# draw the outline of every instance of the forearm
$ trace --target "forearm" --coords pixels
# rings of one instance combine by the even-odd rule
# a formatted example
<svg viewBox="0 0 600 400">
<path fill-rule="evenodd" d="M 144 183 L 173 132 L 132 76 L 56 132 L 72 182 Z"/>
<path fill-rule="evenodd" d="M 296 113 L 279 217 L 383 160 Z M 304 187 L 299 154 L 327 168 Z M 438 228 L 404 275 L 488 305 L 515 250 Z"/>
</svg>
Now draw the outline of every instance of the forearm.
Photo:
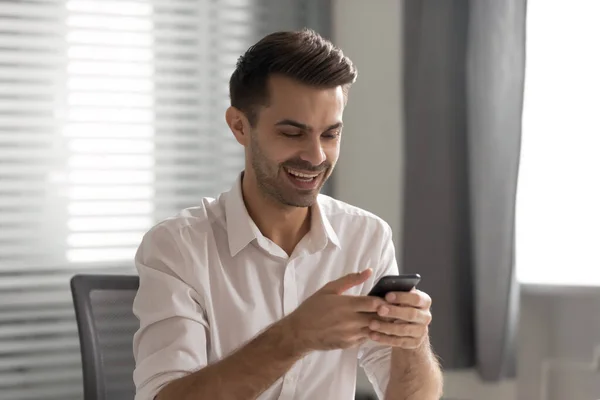
<svg viewBox="0 0 600 400">
<path fill-rule="evenodd" d="M 169 383 L 157 396 L 157 400 L 197 400 L 208 399 L 239 400 L 254 399 L 271 386 L 275 381 L 286 373 L 305 353 L 304 349 L 298 348 L 290 331 L 285 319 L 270 327 L 236 352 L 220 361 L 178 380 Z"/>
<path fill-rule="evenodd" d="M 396 348 L 392 350 L 390 378 L 385 397 L 386 400 L 438 400 L 442 397 L 443 381 L 442 373 L 436 357 L 433 353 L 428 340 L 415 350 L 407 350 Z"/>
</svg>

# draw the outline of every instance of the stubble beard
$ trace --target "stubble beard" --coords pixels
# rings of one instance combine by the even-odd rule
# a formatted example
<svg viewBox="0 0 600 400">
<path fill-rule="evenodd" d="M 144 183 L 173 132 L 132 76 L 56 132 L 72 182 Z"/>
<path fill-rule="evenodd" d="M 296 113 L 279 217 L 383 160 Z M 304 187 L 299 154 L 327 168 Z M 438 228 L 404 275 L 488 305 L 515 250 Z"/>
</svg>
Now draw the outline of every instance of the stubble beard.
<svg viewBox="0 0 600 400">
<path fill-rule="evenodd" d="M 310 207 L 315 203 L 318 195 L 323 185 L 330 176 L 332 168 L 329 164 L 324 168 L 320 168 L 323 178 L 319 177 L 318 179 L 322 179 L 318 188 L 308 193 L 303 193 L 293 189 L 289 183 L 282 181 L 280 172 L 287 162 L 276 166 L 268 165 L 270 164 L 259 145 L 255 137 L 255 133 L 251 133 L 251 164 L 255 174 L 259 190 L 266 196 L 285 206 L 296 207 Z M 297 161 L 293 163 L 298 165 L 302 161 Z M 288 174 L 284 170 L 283 173 Z"/>
</svg>

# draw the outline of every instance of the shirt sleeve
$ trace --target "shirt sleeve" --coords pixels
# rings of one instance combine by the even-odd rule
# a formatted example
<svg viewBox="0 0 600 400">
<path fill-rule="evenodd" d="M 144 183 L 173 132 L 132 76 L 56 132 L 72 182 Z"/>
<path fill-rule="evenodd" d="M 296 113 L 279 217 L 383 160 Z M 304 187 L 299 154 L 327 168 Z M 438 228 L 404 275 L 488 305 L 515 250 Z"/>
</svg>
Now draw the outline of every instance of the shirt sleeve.
<svg viewBox="0 0 600 400">
<path fill-rule="evenodd" d="M 146 234 L 136 254 L 135 261 L 140 280 L 140 285 L 133 304 L 133 311 L 141 324 L 133 339 L 133 349 L 136 365 L 133 377 L 136 388 L 135 400 L 153 400 L 161 388 L 171 381 L 184 376 L 207 365 L 207 350 L 208 324 L 198 292 L 185 283 L 191 281 L 185 278 L 186 272 L 185 257 L 169 229 L 159 225 Z"/>
<path fill-rule="evenodd" d="M 364 370 L 367 377 L 373 386 L 379 399 L 383 399 L 390 378 L 391 362 L 391 356 L 392 350 L 390 346 L 380 344 L 376 342 L 369 340 L 360 347 L 358 355 L 359 364 Z M 375 278 L 372 282 L 376 283 L 383 276 L 400 274 L 395 254 L 395 249 L 392 238 L 392 234 L 390 226 L 385 223 L 385 232 L 383 236 L 382 247 L 382 251 L 379 263 L 379 267 L 375 272 Z"/>
</svg>

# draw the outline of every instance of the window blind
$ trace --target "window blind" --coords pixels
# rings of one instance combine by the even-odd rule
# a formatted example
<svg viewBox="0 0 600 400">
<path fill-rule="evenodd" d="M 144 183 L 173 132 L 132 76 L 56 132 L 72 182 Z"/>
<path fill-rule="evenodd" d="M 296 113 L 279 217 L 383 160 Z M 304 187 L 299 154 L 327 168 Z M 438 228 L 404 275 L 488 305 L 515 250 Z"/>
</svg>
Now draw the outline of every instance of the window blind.
<svg viewBox="0 0 600 400">
<path fill-rule="evenodd" d="M 228 104 L 227 82 L 239 55 L 266 32 L 309 26 L 326 34 L 329 12 L 325 1 L 291 0 L 0 0 L 0 399 L 80 399 L 82 395 L 79 347 L 68 281 L 76 272 L 132 272 L 132 258 L 143 233 L 158 221 L 199 202 L 202 196 L 215 196 L 230 186 L 243 166 L 243 153 L 224 124 L 224 112 Z"/>
</svg>

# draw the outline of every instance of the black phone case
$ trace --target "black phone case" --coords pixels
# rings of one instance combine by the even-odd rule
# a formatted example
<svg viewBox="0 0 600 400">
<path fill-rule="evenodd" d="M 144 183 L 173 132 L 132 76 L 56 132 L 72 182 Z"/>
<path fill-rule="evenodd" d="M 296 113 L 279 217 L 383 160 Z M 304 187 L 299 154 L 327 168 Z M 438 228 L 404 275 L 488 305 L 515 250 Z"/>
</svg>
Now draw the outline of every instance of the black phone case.
<svg viewBox="0 0 600 400">
<path fill-rule="evenodd" d="M 412 290 L 419 283 L 420 279 L 420 275 L 414 274 L 416 275 L 404 276 L 385 276 L 380 279 L 372 289 L 369 294 L 369 296 L 374 296 L 384 298 L 387 293 L 392 292 L 408 292 Z"/>
</svg>

